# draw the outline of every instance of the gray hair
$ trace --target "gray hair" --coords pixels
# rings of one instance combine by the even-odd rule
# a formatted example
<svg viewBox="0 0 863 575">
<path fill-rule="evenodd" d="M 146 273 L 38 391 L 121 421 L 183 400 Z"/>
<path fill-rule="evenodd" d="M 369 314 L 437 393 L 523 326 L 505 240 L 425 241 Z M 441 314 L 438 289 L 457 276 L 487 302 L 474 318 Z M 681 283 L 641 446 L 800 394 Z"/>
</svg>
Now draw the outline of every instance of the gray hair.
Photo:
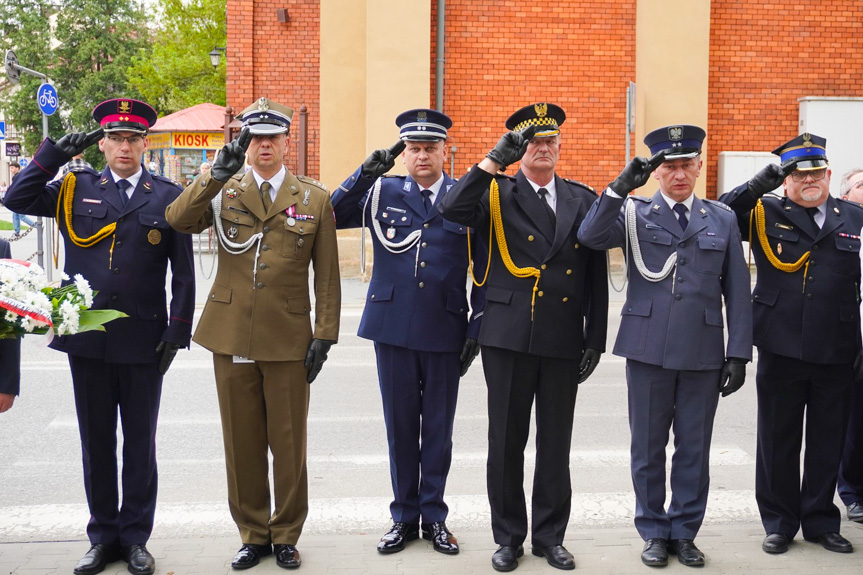
<svg viewBox="0 0 863 575">
<path fill-rule="evenodd" d="M 840 197 L 845 197 L 850 191 L 851 187 L 849 183 L 850 179 L 859 173 L 863 172 L 863 168 L 854 168 L 843 175 L 840 182 Z"/>
</svg>

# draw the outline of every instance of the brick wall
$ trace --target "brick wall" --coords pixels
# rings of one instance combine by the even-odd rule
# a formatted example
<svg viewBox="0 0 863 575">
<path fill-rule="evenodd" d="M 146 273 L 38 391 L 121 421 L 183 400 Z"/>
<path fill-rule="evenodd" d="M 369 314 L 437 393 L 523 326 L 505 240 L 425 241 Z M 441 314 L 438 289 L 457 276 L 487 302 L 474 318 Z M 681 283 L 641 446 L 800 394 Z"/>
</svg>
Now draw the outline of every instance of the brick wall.
<svg viewBox="0 0 863 575">
<path fill-rule="evenodd" d="M 454 119 L 450 145 L 456 145 L 454 176 L 458 177 L 487 153 L 505 131 L 504 122 L 509 115 L 520 107 L 536 102 L 547 101 L 560 105 L 567 113 L 558 173 L 599 188 L 605 187 L 619 172 L 625 163 L 625 115 L 627 82 L 635 80 L 635 0 L 562 1 L 558 0 L 501 0 L 491 3 L 468 0 L 447 0 L 444 111 Z M 431 107 L 435 100 L 436 1 L 432 0 L 431 49 Z"/>
<path fill-rule="evenodd" d="M 863 27 L 863 3 L 859 0 L 835 0 L 803 5 L 780 0 L 760 0 L 756 2 L 741 2 L 737 0 L 712 0 L 710 50 L 708 135 L 711 157 L 706 158 L 708 197 L 715 197 L 717 160 L 719 151 L 769 151 L 798 134 L 798 98 L 808 96 L 863 96 L 863 51 L 857 47 Z"/>
<path fill-rule="evenodd" d="M 258 98 L 265 96 L 296 111 L 291 131 L 291 148 L 286 163 L 290 171 L 297 172 L 297 147 L 299 143 L 299 109 L 304 103 L 309 113 L 308 138 L 308 175 L 318 178 L 319 174 L 319 131 L 320 105 L 319 90 L 320 78 L 319 67 L 320 19 L 319 0 L 227 0 L 228 42 L 227 103 L 238 113 Z M 287 9 L 289 22 L 279 23 L 276 14 L 277 9 Z"/>
</svg>

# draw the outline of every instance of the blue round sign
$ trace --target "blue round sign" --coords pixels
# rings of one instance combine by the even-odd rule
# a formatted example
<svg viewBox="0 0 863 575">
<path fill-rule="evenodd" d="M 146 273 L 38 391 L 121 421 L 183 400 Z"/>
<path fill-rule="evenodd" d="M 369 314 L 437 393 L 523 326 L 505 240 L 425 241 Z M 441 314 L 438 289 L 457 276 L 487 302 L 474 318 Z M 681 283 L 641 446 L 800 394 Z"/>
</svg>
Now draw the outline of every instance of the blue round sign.
<svg viewBox="0 0 863 575">
<path fill-rule="evenodd" d="M 57 92 L 54 86 L 46 83 L 40 86 L 37 93 L 37 100 L 40 110 L 45 114 L 50 116 L 56 112 L 59 102 Z"/>
<path fill-rule="evenodd" d="M 20 167 L 23 168 L 27 167 L 27 166 L 29 162 L 27 159 L 22 157 L 23 158 L 20 158 L 18 162 Z"/>
</svg>

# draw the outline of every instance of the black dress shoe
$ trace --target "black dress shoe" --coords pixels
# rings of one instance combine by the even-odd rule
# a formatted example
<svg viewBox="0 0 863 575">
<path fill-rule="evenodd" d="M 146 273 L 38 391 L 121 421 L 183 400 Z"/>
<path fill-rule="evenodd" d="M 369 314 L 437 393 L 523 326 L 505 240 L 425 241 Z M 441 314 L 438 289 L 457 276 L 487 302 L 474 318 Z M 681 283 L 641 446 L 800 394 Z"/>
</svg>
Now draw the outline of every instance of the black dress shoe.
<svg viewBox="0 0 863 575">
<path fill-rule="evenodd" d="M 667 541 L 663 538 L 652 538 L 645 541 L 644 548 L 641 555 L 641 560 L 645 565 L 653 567 L 666 566 L 668 561 Z"/>
<path fill-rule="evenodd" d="M 72 572 L 76 575 L 93 575 L 99 573 L 105 569 L 106 565 L 120 559 L 121 555 L 119 546 L 100 544 L 91 545 L 90 549 L 82 558 Z"/>
<path fill-rule="evenodd" d="M 457 540 L 447 528 L 444 521 L 427 524 L 425 522 L 422 526 L 422 535 L 423 539 L 432 541 L 434 550 L 441 553 L 453 555 L 459 553 L 459 548 Z"/>
<path fill-rule="evenodd" d="M 399 552 L 403 550 L 407 542 L 413 541 L 419 539 L 419 526 L 416 524 L 410 524 L 402 522 L 395 522 L 391 528 L 381 539 L 377 546 L 378 552 L 386 554 Z"/>
<path fill-rule="evenodd" d="M 863 523 L 863 501 L 856 501 L 847 506 L 847 518 L 851 521 Z"/>
<path fill-rule="evenodd" d="M 838 533 L 826 533 L 813 538 L 806 538 L 807 541 L 816 542 L 821 544 L 826 549 L 833 552 L 844 553 L 849 553 L 853 552 L 852 544 L 846 539 Z"/>
<path fill-rule="evenodd" d="M 762 550 L 767 553 L 774 554 L 778 554 L 785 553 L 788 549 L 790 542 L 790 538 L 783 534 L 779 533 L 768 533 L 762 544 Z"/>
<path fill-rule="evenodd" d="M 545 557 L 548 563 L 553 567 L 564 570 L 571 570 L 575 569 L 575 562 L 572 554 L 562 545 L 558 544 L 544 547 L 532 547 L 532 554 L 539 557 Z"/>
<path fill-rule="evenodd" d="M 705 562 L 705 556 L 696 546 L 692 540 L 684 539 L 674 539 L 669 541 L 668 546 L 668 551 L 673 554 L 677 554 L 679 562 L 684 565 L 698 567 L 703 566 Z"/>
<path fill-rule="evenodd" d="M 274 551 L 276 558 L 276 562 L 279 567 L 290 569 L 298 568 L 301 564 L 300 554 L 294 545 L 286 544 L 274 544 Z"/>
<path fill-rule="evenodd" d="M 518 567 L 518 563 L 517 559 L 523 556 L 524 550 L 522 545 L 517 546 L 507 545 L 501 545 L 494 553 L 491 560 L 493 568 L 497 571 L 504 572 L 512 571 Z"/>
<path fill-rule="evenodd" d="M 153 557 L 143 544 L 137 544 L 123 548 L 123 558 L 128 564 L 128 571 L 135 575 L 152 575 L 155 571 L 155 561 Z"/>
<path fill-rule="evenodd" d="M 243 544 L 233 559 L 231 565 L 233 569 L 241 570 L 250 568 L 256 566 L 262 557 L 266 557 L 272 553 L 272 549 L 270 544 L 261 545 L 257 544 Z"/>
</svg>

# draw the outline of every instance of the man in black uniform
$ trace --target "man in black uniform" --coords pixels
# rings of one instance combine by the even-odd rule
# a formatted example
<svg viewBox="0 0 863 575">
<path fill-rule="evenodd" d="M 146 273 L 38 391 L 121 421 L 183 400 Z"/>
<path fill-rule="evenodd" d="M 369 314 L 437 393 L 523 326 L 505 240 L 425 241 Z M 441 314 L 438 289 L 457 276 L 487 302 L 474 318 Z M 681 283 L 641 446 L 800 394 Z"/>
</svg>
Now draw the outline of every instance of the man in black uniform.
<svg viewBox="0 0 863 575">
<path fill-rule="evenodd" d="M 758 441 L 756 471 L 756 497 L 766 534 L 762 547 L 766 553 L 783 553 L 800 528 L 806 540 L 815 541 L 830 551 L 850 553 L 853 546 L 839 534 L 841 515 L 833 500 L 848 418 L 854 372 L 853 364 L 860 345 L 859 282 L 860 274 L 860 231 L 863 224 L 863 210 L 856 204 L 835 199 L 829 193 L 830 176 L 824 138 L 806 132 L 774 150 L 782 164 L 768 164 L 749 181 L 719 198 L 736 212 L 743 239 L 750 240 L 757 266 L 757 283 L 753 292 L 754 343 L 759 351 L 756 380 L 758 399 Z M 799 462 L 804 428 L 804 413 L 806 440 L 802 485 Z M 786 198 L 767 193 L 781 185 L 785 188 Z"/>
<path fill-rule="evenodd" d="M 19 394 L 20 380 L 20 363 L 21 341 L 19 337 L 12 339 L 0 339 L 0 413 L 7 411 L 13 406 L 15 398 Z M 0 258 L 12 258 L 9 242 L 4 239 L 0 239 Z"/>
<path fill-rule="evenodd" d="M 494 541 L 500 546 L 491 559 L 498 572 L 516 569 L 527 533 L 527 514 L 523 485 L 524 450 L 530 429 L 531 407 L 536 397 L 536 461 L 532 501 L 532 552 L 559 569 L 574 569 L 573 556 L 562 546 L 571 506 L 569 455 L 577 387 L 590 376 L 605 348 L 608 296 L 605 253 L 580 246 L 575 233 L 596 197 L 592 189 L 554 174 L 561 147 L 560 125 L 565 121 L 564 111 L 554 104 L 538 103 L 518 110 L 505 123 L 510 132 L 503 136 L 493 150 L 443 197 L 437 206 L 445 218 L 476 228 L 484 238 L 491 236 L 486 306 L 479 337 L 488 392 L 489 446 L 487 477 Z M 512 177 L 497 173 L 520 159 L 522 168 Z"/>
<path fill-rule="evenodd" d="M 6 203 L 13 211 L 57 219 L 66 252 L 65 272 L 70 276 L 81 274 L 97 292 L 92 309 L 116 309 L 130 316 L 107 323 L 105 332 L 94 331 L 55 338 L 50 346 L 69 355 L 82 446 L 85 490 L 91 515 L 87 530 L 92 547 L 75 568 L 76 575 L 90 575 L 102 571 L 108 563 L 124 558 L 132 574 L 153 574 L 156 562 L 145 546 L 152 532 L 157 493 L 155 437 L 163 377 L 179 348 L 189 346 L 194 308 L 194 270 L 191 236 L 172 231 L 165 218 L 165 209 L 182 191 L 171 181 L 143 170 L 142 158 L 148 146 L 147 133 L 157 116 L 155 110 L 144 102 L 130 99 L 112 99 L 97 105 L 92 114 L 102 127 L 89 134 L 72 133 L 55 142 L 46 138 L 28 167 L 20 173 L 7 193 Z M 86 168 L 68 173 L 62 180 L 51 182 L 61 167 L 97 141 L 108 165 L 102 173 Z M 123 431 L 122 502 L 117 477 L 117 415 L 119 411 Z M 169 262 L 172 270 L 170 313 L 166 301 L 165 286 Z"/>
</svg>

